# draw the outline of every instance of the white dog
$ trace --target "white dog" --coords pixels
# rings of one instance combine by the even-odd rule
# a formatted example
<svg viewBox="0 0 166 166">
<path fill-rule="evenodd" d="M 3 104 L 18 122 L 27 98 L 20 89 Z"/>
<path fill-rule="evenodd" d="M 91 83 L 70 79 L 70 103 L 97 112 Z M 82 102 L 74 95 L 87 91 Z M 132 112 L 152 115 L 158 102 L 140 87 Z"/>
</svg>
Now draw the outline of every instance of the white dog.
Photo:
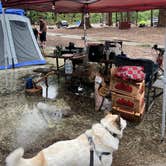
<svg viewBox="0 0 166 166">
<path fill-rule="evenodd" d="M 121 118 L 117 115 L 108 114 L 108 115 L 99 122 L 101 123 L 94 124 L 90 130 L 88 130 L 84 133 L 76 138 L 76 139 L 58 142 L 41 151 L 34 157 L 30 159 L 24 159 L 23 157 L 24 149 L 20 148 L 11 153 L 6 159 L 6 165 L 9 166 L 90 166 L 90 158 L 94 157 L 93 158 L 94 166 L 110 166 L 112 162 L 112 155 L 113 151 L 118 150 L 119 140 L 122 137 L 123 131 L 126 126 L 126 121 Z M 90 155 L 90 150 L 93 151 L 93 155 L 94 156 Z"/>
</svg>

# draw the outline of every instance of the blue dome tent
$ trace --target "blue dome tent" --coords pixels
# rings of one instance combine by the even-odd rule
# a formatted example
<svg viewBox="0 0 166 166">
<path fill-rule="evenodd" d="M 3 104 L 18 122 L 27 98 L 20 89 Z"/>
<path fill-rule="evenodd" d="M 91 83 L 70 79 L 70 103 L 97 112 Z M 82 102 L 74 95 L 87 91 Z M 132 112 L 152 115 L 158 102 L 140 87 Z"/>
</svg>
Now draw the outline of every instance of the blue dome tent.
<svg viewBox="0 0 166 166">
<path fill-rule="evenodd" d="M 2 5 L 0 1 L 0 12 L 2 12 Z"/>
<path fill-rule="evenodd" d="M 7 14 L 13 14 L 20 15 L 24 16 L 25 15 L 25 11 L 22 9 L 9 9 L 11 8 L 5 10 L 6 15 Z M 2 4 L 0 1 L 0 14 L 2 14 Z"/>
<path fill-rule="evenodd" d="M 0 44 L 0 69 L 20 67 L 24 66 L 41 64 L 45 64 L 46 62 L 42 55 L 34 35 L 30 22 L 28 18 L 24 16 L 25 14 L 24 10 L 20 9 L 7 9 L 5 10 L 5 14 L 2 14 L 2 5 L 0 2 L 0 39 L 1 37 Z"/>
<path fill-rule="evenodd" d="M 22 9 L 6 9 L 5 13 L 8 14 L 13 14 L 20 15 L 24 16 L 25 15 L 25 11 Z"/>
</svg>

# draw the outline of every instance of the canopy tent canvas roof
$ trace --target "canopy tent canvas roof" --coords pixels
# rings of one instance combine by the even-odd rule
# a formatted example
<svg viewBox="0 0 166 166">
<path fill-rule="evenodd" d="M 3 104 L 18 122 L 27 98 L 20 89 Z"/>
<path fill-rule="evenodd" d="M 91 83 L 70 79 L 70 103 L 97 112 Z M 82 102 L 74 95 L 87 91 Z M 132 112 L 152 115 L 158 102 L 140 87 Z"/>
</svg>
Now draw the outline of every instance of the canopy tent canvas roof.
<svg viewBox="0 0 166 166">
<path fill-rule="evenodd" d="M 59 13 L 63 12 L 64 13 L 83 12 L 84 7 L 84 3 L 79 3 L 87 0 L 1 0 L 3 4 L 4 7 L 17 7 L 25 9 L 35 10 L 42 11 L 51 11 Z M 136 11 L 154 9 L 162 8 L 166 8 L 166 0 L 123 0 L 125 1 L 119 0 L 99 0 L 95 2 L 88 5 L 87 10 L 90 12 L 106 12 L 125 11 Z M 55 8 L 53 9 L 52 7 L 55 2 Z"/>
</svg>

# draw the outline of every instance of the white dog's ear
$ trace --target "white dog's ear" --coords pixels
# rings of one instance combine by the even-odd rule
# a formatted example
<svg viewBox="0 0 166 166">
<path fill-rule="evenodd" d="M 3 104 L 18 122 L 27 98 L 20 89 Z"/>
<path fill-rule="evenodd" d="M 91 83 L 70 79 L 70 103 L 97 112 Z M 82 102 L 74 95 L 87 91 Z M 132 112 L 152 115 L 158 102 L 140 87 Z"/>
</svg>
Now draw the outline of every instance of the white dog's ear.
<svg viewBox="0 0 166 166">
<path fill-rule="evenodd" d="M 7 156 L 5 163 L 6 161 L 6 166 L 8 166 L 21 165 L 19 164 L 22 157 L 24 153 L 24 149 L 23 148 L 19 148 L 17 149 L 11 153 L 10 153 L 8 157 Z"/>
<path fill-rule="evenodd" d="M 101 124 L 96 124 L 92 126 L 92 130 L 94 137 L 95 137 L 100 140 L 100 141 L 103 145 L 113 149 L 113 150 L 117 150 L 118 148 L 119 143 L 119 139 L 115 139 Z"/>
<path fill-rule="evenodd" d="M 120 115 L 118 115 L 115 121 L 115 122 L 117 126 L 118 130 L 121 130 L 122 126 L 121 128 L 121 122 Z"/>
</svg>

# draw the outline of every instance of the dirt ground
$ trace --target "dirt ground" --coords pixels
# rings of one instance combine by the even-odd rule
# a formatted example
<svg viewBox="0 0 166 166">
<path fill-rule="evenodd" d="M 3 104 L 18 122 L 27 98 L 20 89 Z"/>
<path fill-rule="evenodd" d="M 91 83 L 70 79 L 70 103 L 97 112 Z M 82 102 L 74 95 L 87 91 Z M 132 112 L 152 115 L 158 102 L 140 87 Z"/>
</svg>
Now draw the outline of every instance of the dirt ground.
<svg viewBox="0 0 166 166">
<path fill-rule="evenodd" d="M 25 95 L 24 87 L 25 85 L 25 78 L 32 77 L 36 79 L 40 76 L 36 73 L 33 70 L 42 66 L 36 66 L 34 67 L 29 67 L 12 70 L 0 71 L 1 80 L 0 81 L 0 145 L 0 165 L 4 165 L 5 157 L 13 150 L 21 146 L 25 148 L 25 157 L 31 157 L 39 151 L 57 141 L 61 140 L 72 139 L 79 135 L 89 128 L 103 117 L 103 112 L 95 112 L 94 109 L 93 88 L 91 87 L 87 94 L 80 96 L 70 92 L 65 82 L 64 78 L 57 79 L 56 75 L 49 77 L 49 83 L 50 91 L 55 93 L 51 99 L 47 99 L 43 97 L 35 97 Z M 113 155 L 113 161 L 112 166 L 166 166 L 166 141 L 160 142 L 161 131 L 162 95 L 156 101 L 151 110 L 145 113 L 143 120 L 138 124 L 136 124 L 129 122 L 120 143 L 119 148 Z M 129 30 L 121 30 L 114 28 L 96 28 L 94 29 L 89 29 L 88 32 L 89 42 L 95 42 L 114 39 L 116 38 L 124 41 L 123 49 L 126 54 L 131 57 L 144 57 L 152 59 L 155 58 L 151 50 L 151 46 L 154 44 L 164 45 L 164 40 L 165 28 L 133 28 Z M 48 33 L 48 38 L 47 45 L 51 54 L 53 49 L 58 43 L 66 47 L 71 40 L 79 46 L 83 46 L 83 41 L 79 39 L 74 39 L 83 36 L 83 31 L 80 29 L 51 29 Z M 58 110 L 68 110 L 68 116 L 53 120 L 49 113 L 41 112 L 36 109 L 36 105 L 41 102 L 56 106 Z M 41 67 L 49 67 L 53 65 L 55 68 L 55 60 L 51 58 L 47 58 L 47 65 Z M 69 38 L 63 36 L 67 34 Z M 44 87 L 44 83 L 40 84 Z"/>
<path fill-rule="evenodd" d="M 128 56 L 137 58 L 138 57 L 144 57 L 149 59 L 154 59 L 156 58 L 151 48 L 155 44 L 159 45 L 159 47 L 164 47 L 164 42 L 166 30 L 165 28 L 150 27 L 142 28 L 134 27 L 129 30 L 119 30 L 118 28 L 112 27 L 105 27 L 103 28 L 92 28 L 87 30 L 88 43 L 95 43 L 97 42 L 104 43 L 105 40 L 122 40 L 123 42 L 123 50 Z M 81 29 L 52 29 L 48 31 L 50 32 L 48 33 L 54 33 L 54 38 L 52 35 L 48 34 L 48 40 L 47 44 L 53 46 L 59 45 L 66 46 L 67 46 L 69 42 L 74 42 L 76 46 L 84 46 L 84 44 L 83 40 L 79 40 L 83 37 L 84 31 Z M 70 35 L 67 39 L 66 35 Z"/>
</svg>

